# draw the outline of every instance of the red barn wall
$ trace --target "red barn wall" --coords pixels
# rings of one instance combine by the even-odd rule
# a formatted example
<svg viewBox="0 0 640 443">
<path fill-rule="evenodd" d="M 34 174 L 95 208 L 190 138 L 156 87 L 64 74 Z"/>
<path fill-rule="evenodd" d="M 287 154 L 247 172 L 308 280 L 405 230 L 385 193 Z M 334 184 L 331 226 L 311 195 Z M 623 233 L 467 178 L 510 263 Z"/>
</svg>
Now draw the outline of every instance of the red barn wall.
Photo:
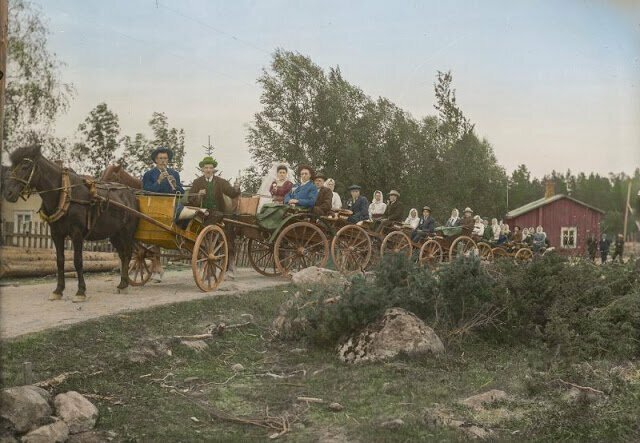
<svg viewBox="0 0 640 443">
<path fill-rule="evenodd" d="M 564 249 L 565 252 L 574 252 L 578 254 L 584 253 L 586 248 L 586 240 L 589 234 L 594 234 L 598 239 L 600 234 L 599 228 L 602 214 L 599 212 L 566 198 L 562 198 L 546 205 L 542 206 L 515 218 L 506 221 L 510 226 L 512 231 L 515 225 L 521 226 L 522 228 L 541 225 L 549 238 L 550 245 L 560 249 L 561 241 L 561 228 L 566 227 L 577 227 L 577 248 L 573 249 Z"/>
</svg>

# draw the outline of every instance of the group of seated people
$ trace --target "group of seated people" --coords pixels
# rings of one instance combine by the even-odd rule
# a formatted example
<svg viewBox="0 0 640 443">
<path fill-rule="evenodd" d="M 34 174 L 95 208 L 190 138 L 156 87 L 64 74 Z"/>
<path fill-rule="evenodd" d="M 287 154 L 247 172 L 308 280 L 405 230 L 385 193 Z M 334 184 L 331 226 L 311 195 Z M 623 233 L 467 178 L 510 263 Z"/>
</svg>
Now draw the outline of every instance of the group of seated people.
<svg viewBox="0 0 640 443">
<path fill-rule="evenodd" d="M 416 208 L 412 208 L 405 219 L 397 190 L 390 190 L 387 203 L 381 190 L 375 190 L 371 203 L 361 193 L 361 186 L 353 185 L 349 187 L 350 196 L 344 204 L 335 189 L 335 181 L 305 165 L 298 167 L 300 183 L 295 185 L 287 179 L 288 169 L 285 165 L 280 165 L 271 187 L 272 202 L 280 203 L 310 210 L 312 214 L 320 216 L 333 216 L 339 210 L 348 215 L 347 221 L 359 225 L 370 222 L 374 231 L 381 232 L 384 228 L 395 224 L 411 229 L 411 240 L 418 243 L 425 238 L 434 234 L 438 225 L 433 217 L 429 206 L 423 206 L 421 216 Z M 461 218 L 458 209 L 453 209 L 450 218 L 445 222 L 444 228 L 462 227 L 462 233 L 498 245 L 517 243 L 527 244 L 536 250 L 544 247 L 548 240 L 542 226 L 525 228 L 516 225 L 512 232 L 510 226 L 493 218 L 490 225 L 488 219 L 475 215 L 473 210 L 467 206 Z"/>
</svg>

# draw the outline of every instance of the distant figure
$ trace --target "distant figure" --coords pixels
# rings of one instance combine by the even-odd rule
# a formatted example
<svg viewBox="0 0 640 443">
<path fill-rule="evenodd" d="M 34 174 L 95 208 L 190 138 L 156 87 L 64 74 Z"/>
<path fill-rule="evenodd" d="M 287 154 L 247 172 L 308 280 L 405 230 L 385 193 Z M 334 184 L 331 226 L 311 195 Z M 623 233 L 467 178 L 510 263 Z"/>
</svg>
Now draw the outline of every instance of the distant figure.
<svg viewBox="0 0 640 443">
<path fill-rule="evenodd" d="M 534 251 L 537 252 L 541 249 L 545 247 L 546 243 L 546 235 L 543 230 L 542 226 L 538 226 L 534 235 L 533 236 L 532 246 Z"/>
<path fill-rule="evenodd" d="M 601 240 L 599 246 L 601 261 L 602 264 L 606 263 L 607 261 L 609 251 L 611 242 L 607 238 L 606 234 L 602 234 Z"/>
<path fill-rule="evenodd" d="M 460 216 L 459 218 L 459 213 L 458 209 L 454 208 L 451 213 L 451 216 L 447 221 L 445 225 L 446 227 L 450 227 L 459 226 L 461 221 Z"/>
<path fill-rule="evenodd" d="M 405 220 L 403 224 L 410 226 L 412 230 L 417 228 L 420 219 L 418 215 L 417 209 L 413 208 L 412 208 L 409 213 L 408 217 Z"/>
<path fill-rule="evenodd" d="M 493 218 L 492 221 L 491 228 L 492 236 L 492 240 L 497 243 L 499 240 L 501 232 L 501 227 L 496 218 Z"/>
<path fill-rule="evenodd" d="M 342 202 L 340 196 L 336 191 L 335 193 L 335 180 L 332 178 L 328 178 L 325 183 L 325 186 L 331 190 L 332 192 L 332 208 L 330 208 L 334 211 L 338 211 L 343 208 L 342 207 Z"/>
<path fill-rule="evenodd" d="M 311 212 L 317 216 L 327 216 L 331 215 L 333 193 L 329 188 L 325 186 L 325 181 L 326 177 L 323 173 L 319 172 L 314 175 L 314 184 L 318 190 L 317 198 Z"/>
<path fill-rule="evenodd" d="M 373 195 L 373 199 L 369 207 L 369 220 L 376 220 L 382 217 L 385 213 L 387 205 L 383 200 L 383 195 L 380 190 L 376 190 Z"/>
<path fill-rule="evenodd" d="M 351 195 L 346 204 L 346 209 L 351 211 L 351 215 L 347 218 L 348 223 L 360 224 L 369 218 L 369 214 L 368 210 L 369 204 L 365 196 L 360 195 L 361 189 L 360 185 L 353 185 L 349 187 L 349 189 Z"/>
<path fill-rule="evenodd" d="M 423 206 L 422 217 L 420 217 L 419 222 L 417 226 L 412 233 L 412 241 L 417 243 L 425 237 L 429 235 L 434 233 L 436 221 L 431 216 L 431 208 L 428 206 Z"/>
<path fill-rule="evenodd" d="M 590 234 L 586 241 L 587 251 L 589 259 L 593 262 L 595 262 L 596 258 L 597 248 L 597 241 L 594 235 Z"/>
<path fill-rule="evenodd" d="M 520 226 L 516 225 L 512 234 L 512 240 L 517 243 L 522 243 L 523 241 L 523 234 L 521 230 L 520 231 Z"/>
<path fill-rule="evenodd" d="M 482 238 L 484 236 L 485 226 L 480 216 L 477 214 L 474 218 L 474 224 L 472 232 L 472 235 Z"/>
<path fill-rule="evenodd" d="M 618 234 L 617 238 L 614 245 L 614 253 L 612 257 L 612 262 L 615 262 L 616 258 L 619 257 L 620 262 L 623 263 L 624 240 L 623 234 Z"/>
</svg>

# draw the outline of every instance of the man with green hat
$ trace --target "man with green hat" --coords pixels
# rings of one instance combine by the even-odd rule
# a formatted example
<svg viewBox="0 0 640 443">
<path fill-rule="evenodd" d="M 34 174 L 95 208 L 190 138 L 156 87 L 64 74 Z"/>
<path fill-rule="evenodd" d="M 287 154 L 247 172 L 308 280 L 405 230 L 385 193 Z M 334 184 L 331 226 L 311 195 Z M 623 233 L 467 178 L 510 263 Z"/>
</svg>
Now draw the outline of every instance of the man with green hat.
<svg viewBox="0 0 640 443">
<path fill-rule="evenodd" d="M 224 197 L 225 195 L 232 199 L 240 196 L 240 188 L 235 188 L 226 180 L 215 175 L 217 171 L 217 161 L 208 155 L 198 164 L 204 175 L 194 180 L 189 191 L 189 205 L 193 206 L 197 206 L 208 210 L 209 214 L 206 221 L 207 224 L 211 224 L 221 221 L 225 212 L 231 212 L 231 208 L 226 208 Z"/>
</svg>

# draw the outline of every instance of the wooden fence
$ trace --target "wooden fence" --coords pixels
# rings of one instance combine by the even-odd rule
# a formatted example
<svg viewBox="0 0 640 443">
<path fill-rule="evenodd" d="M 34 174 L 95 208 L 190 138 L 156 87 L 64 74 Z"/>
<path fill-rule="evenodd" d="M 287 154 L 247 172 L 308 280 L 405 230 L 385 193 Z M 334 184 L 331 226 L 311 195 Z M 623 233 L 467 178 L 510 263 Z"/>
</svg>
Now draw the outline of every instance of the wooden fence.
<svg viewBox="0 0 640 443">
<path fill-rule="evenodd" d="M 44 222 L 29 222 L 17 226 L 12 222 L 2 222 L 0 226 L 0 239 L 1 245 L 28 248 L 54 249 L 54 245 L 50 233 L 50 226 Z M 241 267 L 250 267 L 247 254 L 247 240 L 239 237 L 236 242 L 236 266 Z M 84 251 L 103 252 L 116 252 L 109 240 L 101 240 L 99 241 L 85 241 L 83 247 Z M 65 250 L 73 250 L 72 243 L 70 239 L 65 239 Z M 162 251 L 166 254 L 175 256 L 176 251 Z M 190 263 L 190 260 L 170 260 L 186 263 Z M 165 264 L 171 259 L 163 258 L 162 262 Z"/>
</svg>

